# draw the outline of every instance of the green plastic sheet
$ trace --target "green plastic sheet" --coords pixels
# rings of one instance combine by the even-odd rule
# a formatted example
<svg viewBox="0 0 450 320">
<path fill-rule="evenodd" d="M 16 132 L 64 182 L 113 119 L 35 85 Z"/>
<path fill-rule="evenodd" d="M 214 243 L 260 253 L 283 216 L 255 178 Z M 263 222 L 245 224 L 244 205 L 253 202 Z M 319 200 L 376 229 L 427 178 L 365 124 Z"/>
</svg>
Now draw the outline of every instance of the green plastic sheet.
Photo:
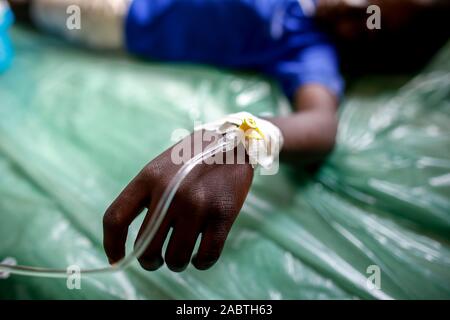
<svg viewBox="0 0 450 320">
<path fill-rule="evenodd" d="M 415 77 L 367 77 L 351 85 L 340 109 L 340 123 L 336 149 L 316 174 L 312 175 L 283 163 L 277 176 L 256 176 L 246 203 L 233 228 L 220 261 L 209 271 L 199 271 L 191 266 L 183 273 L 173 273 L 165 267 L 155 272 L 146 272 L 136 263 L 124 272 L 104 276 L 82 277 L 81 290 L 69 290 L 64 279 L 31 278 L 15 275 L 0 281 L 0 298 L 23 299 L 387 299 L 450 299 L 450 46 L 446 46 L 426 69 Z M 244 110 L 261 116 L 289 113 L 289 104 L 272 82 L 259 76 L 199 66 L 155 64 L 123 56 L 84 51 L 27 30 L 16 28 L 11 32 L 17 54 L 12 68 L 0 77 L 0 258 L 13 257 L 20 264 L 60 268 L 75 264 L 88 268 L 107 264 L 102 248 L 102 216 L 105 209 L 126 184 L 146 163 L 175 142 L 172 136 L 175 129 L 192 130 L 196 121 L 209 121 L 226 114 Z M 381 269 L 381 289 L 367 286 L 368 268 L 374 264 Z M 139 219 L 130 230 L 130 247 L 139 227 Z"/>
</svg>

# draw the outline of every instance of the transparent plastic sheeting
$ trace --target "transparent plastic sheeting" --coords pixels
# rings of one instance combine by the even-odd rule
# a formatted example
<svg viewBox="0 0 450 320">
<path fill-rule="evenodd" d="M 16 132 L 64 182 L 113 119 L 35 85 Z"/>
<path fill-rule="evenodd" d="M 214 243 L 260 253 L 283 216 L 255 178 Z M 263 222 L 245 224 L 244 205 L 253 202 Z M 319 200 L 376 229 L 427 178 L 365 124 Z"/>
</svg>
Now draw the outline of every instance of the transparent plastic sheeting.
<svg viewBox="0 0 450 320">
<path fill-rule="evenodd" d="M 183 273 L 174 273 L 164 267 L 156 272 L 146 272 L 136 262 L 124 272 L 99 276 L 82 277 L 81 290 L 67 290 L 65 279 L 32 278 L 14 275 L 0 281 L 0 298 L 185 299 L 328 299 L 381 299 L 450 298 L 450 46 L 446 46 L 425 71 L 412 79 L 361 79 L 349 92 L 340 110 L 340 123 L 337 148 L 314 177 L 284 164 L 277 176 L 256 176 L 246 203 L 233 228 L 219 262 L 209 271 L 199 271 L 191 266 Z M 132 177 L 150 160 L 174 143 L 171 139 L 174 128 L 192 129 L 196 121 L 209 121 L 232 112 L 247 111 L 257 115 L 281 114 L 288 111 L 288 104 L 271 83 L 254 75 L 231 73 L 204 67 L 159 65 L 133 60 L 120 56 L 107 56 L 68 47 L 58 41 L 15 28 L 12 33 L 17 53 L 13 67 L 0 78 L 0 260 L 11 256 L 20 264 L 61 268 L 75 264 L 87 269 L 102 266 L 107 262 L 102 247 L 102 216 L 105 209 Z M 377 265 L 381 271 L 381 290 L 372 290 L 367 284 L 367 267 Z M 129 251 L 141 219 L 130 228 Z"/>
</svg>

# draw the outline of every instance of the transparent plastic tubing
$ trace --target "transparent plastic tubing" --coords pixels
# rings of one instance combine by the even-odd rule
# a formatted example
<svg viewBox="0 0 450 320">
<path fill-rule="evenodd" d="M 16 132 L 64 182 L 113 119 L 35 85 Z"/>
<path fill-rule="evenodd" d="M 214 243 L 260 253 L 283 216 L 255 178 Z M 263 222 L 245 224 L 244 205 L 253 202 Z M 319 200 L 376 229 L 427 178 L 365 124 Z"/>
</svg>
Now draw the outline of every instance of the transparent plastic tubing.
<svg viewBox="0 0 450 320">
<path fill-rule="evenodd" d="M 113 265 L 94 269 L 83 269 L 79 272 L 84 275 L 92 275 L 103 274 L 121 271 L 131 265 L 133 261 L 141 256 L 154 237 L 165 217 L 173 199 L 182 182 L 193 169 L 196 165 L 217 154 L 224 151 L 231 150 L 235 145 L 233 139 L 227 140 L 224 136 L 213 145 L 208 147 L 202 152 L 192 158 L 181 167 L 173 177 L 167 186 L 158 202 L 154 212 L 140 239 L 137 241 L 133 251 L 129 254 Z M 12 265 L 0 264 L 0 271 L 5 273 L 26 276 L 54 278 L 67 278 L 69 272 L 65 269 L 56 269 L 37 267 L 18 265 Z"/>
</svg>

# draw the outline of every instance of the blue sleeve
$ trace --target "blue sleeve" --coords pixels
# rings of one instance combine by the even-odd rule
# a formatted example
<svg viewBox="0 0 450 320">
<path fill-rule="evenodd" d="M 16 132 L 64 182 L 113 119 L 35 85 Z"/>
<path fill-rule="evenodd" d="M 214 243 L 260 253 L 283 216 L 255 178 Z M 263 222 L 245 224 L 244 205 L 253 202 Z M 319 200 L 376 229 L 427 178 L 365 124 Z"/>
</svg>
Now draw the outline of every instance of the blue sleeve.
<svg viewBox="0 0 450 320">
<path fill-rule="evenodd" d="M 292 98 L 296 90 L 300 87 L 307 84 L 318 84 L 322 85 L 328 89 L 338 97 L 342 97 L 344 86 L 344 82 L 340 74 L 338 56 L 335 47 L 328 43 L 318 43 L 306 47 L 302 49 L 296 54 L 287 59 L 275 63 L 269 69 L 268 73 L 275 77 L 279 82 L 286 95 L 290 98 Z"/>
</svg>

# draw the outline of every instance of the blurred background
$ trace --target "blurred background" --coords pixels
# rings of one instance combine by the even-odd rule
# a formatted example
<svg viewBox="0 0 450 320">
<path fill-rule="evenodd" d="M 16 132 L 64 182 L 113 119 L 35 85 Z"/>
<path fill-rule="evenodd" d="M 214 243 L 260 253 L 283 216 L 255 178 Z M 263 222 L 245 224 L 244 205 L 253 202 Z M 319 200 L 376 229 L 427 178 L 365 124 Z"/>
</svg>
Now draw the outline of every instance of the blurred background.
<svg viewBox="0 0 450 320">
<path fill-rule="evenodd" d="M 334 39 L 341 54 L 341 63 L 347 82 L 347 89 L 339 111 L 340 124 L 335 151 L 316 172 L 311 173 L 283 164 L 277 176 L 256 176 L 250 193 L 218 263 L 209 271 L 199 271 L 190 266 L 184 273 L 172 273 L 166 267 L 151 273 L 141 269 L 137 263 L 124 272 L 103 276 L 83 277 L 81 290 L 68 290 L 65 279 L 30 278 L 12 275 L 0 281 L 0 298 L 7 299 L 450 299 L 450 55 L 448 7 L 438 1 L 432 6 L 424 6 L 421 1 L 394 1 L 385 12 L 380 32 L 360 32 L 361 17 L 367 17 L 366 6 L 351 5 L 345 1 L 325 2 L 317 13 L 317 19 Z M 104 210 L 131 178 L 151 159 L 174 143 L 170 138 L 174 128 L 192 129 L 194 121 L 209 121 L 233 112 L 246 111 L 261 115 L 286 114 L 290 109 L 289 103 L 272 79 L 250 72 L 240 72 L 199 65 L 176 65 L 142 61 L 122 54 L 85 50 L 23 24 L 13 24 L 12 13 L 3 6 L 0 12 L 0 259 L 13 258 L 19 264 L 57 268 L 75 264 L 87 269 L 107 264 L 102 245 L 102 218 Z M 367 285 L 368 268 L 375 265 L 381 269 L 381 288 L 374 289 Z M 140 219 L 130 229 L 130 239 L 135 239 Z"/>
</svg>

